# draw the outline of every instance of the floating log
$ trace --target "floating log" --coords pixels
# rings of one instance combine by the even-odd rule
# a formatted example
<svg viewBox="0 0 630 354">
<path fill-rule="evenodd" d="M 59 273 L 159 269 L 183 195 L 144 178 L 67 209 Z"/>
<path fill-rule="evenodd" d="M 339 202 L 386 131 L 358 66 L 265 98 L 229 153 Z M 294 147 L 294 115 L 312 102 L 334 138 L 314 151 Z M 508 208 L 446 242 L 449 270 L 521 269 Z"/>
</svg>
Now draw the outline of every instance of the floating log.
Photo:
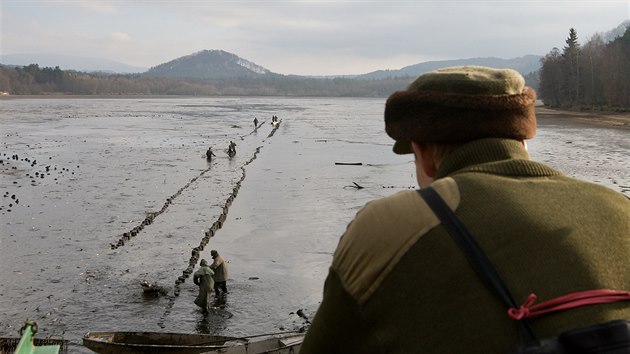
<svg viewBox="0 0 630 354">
<path fill-rule="evenodd" d="M 335 165 L 353 165 L 357 166 L 364 165 L 360 162 L 353 162 L 355 163 L 347 162 L 335 162 Z"/>
<path fill-rule="evenodd" d="M 355 186 L 357 189 L 362 189 L 365 187 L 361 186 L 355 182 L 352 182 Z"/>
</svg>

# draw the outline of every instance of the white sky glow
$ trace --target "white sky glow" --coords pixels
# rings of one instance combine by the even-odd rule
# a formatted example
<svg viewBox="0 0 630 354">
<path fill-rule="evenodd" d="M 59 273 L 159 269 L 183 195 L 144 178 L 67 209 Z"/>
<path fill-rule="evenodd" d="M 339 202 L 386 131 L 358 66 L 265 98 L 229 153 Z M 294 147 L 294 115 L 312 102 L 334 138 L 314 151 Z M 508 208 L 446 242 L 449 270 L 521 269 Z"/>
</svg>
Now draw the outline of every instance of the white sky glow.
<svg viewBox="0 0 630 354">
<path fill-rule="evenodd" d="M 554 47 L 562 48 L 570 28 L 575 28 L 582 43 L 596 33 L 609 31 L 630 18 L 630 0 L 557 1 L 551 0 L 512 1 L 508 0 L 467 1 L 379 0 L 366 1 L 352 0 L 172 0 L 0 0 L 0 54 L 43 53 L 104 58 L 147 68 L 205 49 L 223 49 L 277 73 L 305 75 L 345 75 L 365 73 L 381 69 L 397 69 L 424 61 L 484 57 L 512 58 L 530 54 L 545 55 Z"/>
</svg>

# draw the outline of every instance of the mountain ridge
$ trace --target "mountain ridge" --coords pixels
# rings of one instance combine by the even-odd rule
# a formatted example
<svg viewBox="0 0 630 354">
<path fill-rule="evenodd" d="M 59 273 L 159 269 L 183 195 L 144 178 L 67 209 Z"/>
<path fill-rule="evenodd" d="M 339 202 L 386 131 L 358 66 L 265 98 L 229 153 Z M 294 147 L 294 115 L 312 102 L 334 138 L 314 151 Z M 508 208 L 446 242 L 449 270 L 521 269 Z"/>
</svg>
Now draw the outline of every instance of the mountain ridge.
<svg viewBox="0 0 630 354">
<path fill-rule="evenodd" d="M 53 68 L 58 66 L 64 70 L 72 70 L 84 72 L 94 72 L 109 73 L 128 74 L 144 72 L 148 68 L 129 65 L 124 63 L 108 59 L 48 53 L 21 53 L 17 54 L 4 54 L 0 55 L 0 63 L 9 66 L 26 66 L 32 64 L 36 64 L 42 67 L 49 67 Z"/>
<path fill-rule="evenodd" d="M 354 78 L 363 79 L 383 79 L 391 77 L 418 76 L 424 73 L 446 67 L 470 65 L 487 66 L 501 69 L 506 68 L 510 68 L 519 72 L 523 75 L 527 75 L 540 69 L 540 59 L 543 57 L 536 55 L 525 55 L 525 56 L 507 59 L 492 57 L 484 57 L 460 59 L 424 62 L 407 66 L 397 70 L 379 70 L 369 73 L 358 75 Z"/>
<path fill-rule="evenodd" d="M 64 70 L 70 70 L 108 74 L 139 74 L 146 77 L 156 77 L 161 75 L 167 77 L 214 78 L 227 78 L 277 76 L 331 79 L 335 78 L 364 79 L 368 80 L 412 76 L 417 76 L 425 72 L 438 69 L 442 67 L 460 65 L 482 65 L 503 68 L 512 68 L 524 75 L 532 74 L 540 68 L 540 55 L 529 55 L 508 59 L 492 57 L 483 58 L 479 57 L 473 58 L 423 62 L 392 70 L 378 70 L 367 73 L 355 75 L 310 75 L 278 74 L 250 61 L 228 52 L 216 50 L 203 50 L 177 58 L 150 68 L 133 66 L 107 59 L 93 58 L 65 55 L 37 53 L 25 54 L 0 54 L 0 65 L 9 66 L 26 66 L 32 64 L 37 64 L 41 67 L 59 67 Z M 630 26 L 630 20 L 626 20 L 609 31 L 597 33 L 608 43 L 624 33 L 626 27 Z M 210 68 L 199 62 L 198 58 L 206 58 L 214 56 L 216 67 Z M 190 68 L 180 67 L 182 63 L 193 62 Z M 216 59 L 221 57 L 227 59 L 223 61 Z"/>
<path fill-rule="evenodd" d="M 207 79 L 250 78 L 276 76 L 330 79 L 339 78 L 370 80 L 412 76 L 417 76 L 425 72 L 449 66 L 464 65 L 476 65 L 491 66 L 501 68 L 512 68 L 526 75 L 537 70 L 539 66 L 540 56 L 532 55 L 507 59 L 493 57 L 483 58 L 471 58 L 423 62 L 406 66 L 400 69 L 378 70 L 364 74 L 350 75 L 336 75 L 314 76 L 275 73 L 253 62 L 223 50 L 214 49 L 198 51 L 149 68 L 136 67 L 106 59 L 48 54 L 12 54 L 0 56 L 0 65 L 13 66 L 24 66 L 37 63 L 40 67 L 59 67 L 64 70 L 73 70 L 91 73 L 110 74 L 137 74 L 144 77 L 161 77 Z"/>
</svg>

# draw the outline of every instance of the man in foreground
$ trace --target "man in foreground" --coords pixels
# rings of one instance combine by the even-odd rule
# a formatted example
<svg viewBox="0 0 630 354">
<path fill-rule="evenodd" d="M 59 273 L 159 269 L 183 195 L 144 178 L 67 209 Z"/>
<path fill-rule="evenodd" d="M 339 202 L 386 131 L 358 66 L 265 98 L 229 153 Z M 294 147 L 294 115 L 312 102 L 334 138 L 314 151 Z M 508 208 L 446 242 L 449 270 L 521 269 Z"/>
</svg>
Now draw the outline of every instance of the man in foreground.
<svg viewBox="0 0 630 354">
<path fill-rule="evenodd" d="M 524 84 L 523 76 L 512 70 L 498 70 L 481 67 L 458 67 L 444 69 L 422 75 L 406 89 L 389 96 L 385 110 L 386 133 L 395 140 L 394 152 L 400 154 L 414 153 L 419 186 L 434 188 L 469 230 L 500 274 L 519 304 L 534 292 L 541 302 L 575 292 L 603 289 L 630 290 L 630 201 L 622 194 L 601 186 L 572 179 L 553 169 L 530 159 L 523 140 L 535 137 L 535 92 Z M 432 211 L 416 191 L 404 191 L 369 203 L 359 211 L 340 240 L 325 284 L 323 300 L 304 341 L 300 353 L 506 353 L 520 341 L 516 321 L 508 316 L 506 307 L 482 282 Z M 531 319 L 530 323 L 539 338 L 555 336 L 567 330 L 617 319 L 630 319 L 630 302 L 616 302 L 575 308 Z"/>
</svg>

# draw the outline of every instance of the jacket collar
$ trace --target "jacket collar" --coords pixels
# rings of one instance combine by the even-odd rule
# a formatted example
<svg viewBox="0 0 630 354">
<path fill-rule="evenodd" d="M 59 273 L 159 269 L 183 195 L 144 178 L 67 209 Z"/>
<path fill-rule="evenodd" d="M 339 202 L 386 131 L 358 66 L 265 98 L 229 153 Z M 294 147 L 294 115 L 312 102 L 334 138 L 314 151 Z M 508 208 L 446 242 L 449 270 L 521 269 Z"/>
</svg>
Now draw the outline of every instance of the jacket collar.
<svg viewBox="0 0 630 354">
<path fill-rule="evenodd" d="M 509 139 L 486 138 L 469 142 L 457 148 L 448 155 L 442 162 L 436 174 L 435 179 L 441 178 L 447 176 L 467 172 L 476 172 L 503 175 L 522 176 L 555 176 L 563 174 L 545 165 L 531 160 L 530 155 L 520 141 Z"/>
</svg>

